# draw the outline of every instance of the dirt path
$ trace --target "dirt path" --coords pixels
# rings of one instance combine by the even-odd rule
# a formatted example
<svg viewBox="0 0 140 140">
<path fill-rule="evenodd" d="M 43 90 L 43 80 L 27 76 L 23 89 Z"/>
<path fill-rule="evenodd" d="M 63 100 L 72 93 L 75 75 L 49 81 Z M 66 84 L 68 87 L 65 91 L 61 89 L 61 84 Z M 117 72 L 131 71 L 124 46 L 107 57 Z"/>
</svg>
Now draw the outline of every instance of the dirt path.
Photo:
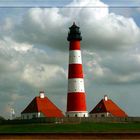
<svg viewBox="0 0 140 140">
<path fill-rule="evenodd" d="M 27 140 L 25 139 L 29 140 L 36 139 L 34 140 L 47 139 L 62 139 L 60 140 L 64 139 L 68 139 L 66 140 L 70 139 L 74 140 L 75 139 L 134 139 L 132 140 L 136 139 L 140 139 L 140 133 L 40 133 L 36 134 L 30 133 L 26 134 L 28 133 L 22 134 L 24 133 L 21 133 L 17 134 L 0 134 L 0 139 L 5 140 L 24 140 L 22 139 Z"/>
</svg>

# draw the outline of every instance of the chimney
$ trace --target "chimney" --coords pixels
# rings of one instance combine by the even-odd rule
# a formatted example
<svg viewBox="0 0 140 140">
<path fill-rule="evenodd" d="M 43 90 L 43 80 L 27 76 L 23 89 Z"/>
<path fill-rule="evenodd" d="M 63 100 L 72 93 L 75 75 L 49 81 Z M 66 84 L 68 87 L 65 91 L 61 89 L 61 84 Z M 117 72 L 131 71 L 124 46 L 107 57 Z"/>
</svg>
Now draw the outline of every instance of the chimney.
<svg viewBox="0 0 140 140">
<path fill-rule="evenodd" d="M 104 100 L 107 101 L 108 101 L 108 99 L 107 95 L 104 95 Z"/>
<path fill-rule="evenodd" d="M 39 96 L 40 98 L 44 98 L 45 96 L 44 91 L 40 91 Z"/>
</svg>

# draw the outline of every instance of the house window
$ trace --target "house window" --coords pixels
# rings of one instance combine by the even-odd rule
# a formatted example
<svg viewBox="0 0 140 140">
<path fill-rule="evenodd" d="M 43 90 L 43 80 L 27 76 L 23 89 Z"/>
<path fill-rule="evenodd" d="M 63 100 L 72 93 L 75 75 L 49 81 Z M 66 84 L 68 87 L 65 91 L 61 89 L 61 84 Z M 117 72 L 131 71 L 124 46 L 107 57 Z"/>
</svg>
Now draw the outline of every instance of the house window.
<svg viewBox="0 0 140 140">
<path fill-rule="evenodd" d="M 104 113 L 103 115 L 102 113 L 101 117 L 105 117 Z"/>
<path fill-rule="evenodd" d="M 27 119 L 29 119 L 29 115 L 27 115 Z"/>
<path fill-rule="evenodd" d="M 75 114 L 75 117 L 77 117 L 77 114 Z"/>
<path fill-rule="evenodd" d="M 32 118 L 36 118 L 36 115 L 34 114 L 33 113 Z"/>
</svg>

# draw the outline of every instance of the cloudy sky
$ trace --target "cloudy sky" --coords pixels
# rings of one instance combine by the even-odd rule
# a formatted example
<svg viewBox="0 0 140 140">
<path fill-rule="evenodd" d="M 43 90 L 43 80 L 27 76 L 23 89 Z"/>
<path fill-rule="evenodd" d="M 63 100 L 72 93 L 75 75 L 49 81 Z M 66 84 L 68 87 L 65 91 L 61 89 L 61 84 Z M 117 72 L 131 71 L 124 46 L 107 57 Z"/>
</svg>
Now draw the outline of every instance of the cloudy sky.
<svg viewBox="0 0 140 140">
<path fill-rule="evenodd" d="M 10 114 L 10 107 L 14 108 L 17 116 L 19 116 L 21 112 L 34 97 L 37 96 L 40 90 L 45 90 L 47 96 L 64 112 L 66 111 L 67 85 L 68 59 L 68 53 L 69 45 L 67 41 L 68 28 L 72 25 L 74 20 L 80 27 L 83 39 L 81 43 L 82 56 L 85 79 L 85 87 L 87 95 L 87 110 L 89 111 L 106 95 L 121 107 L 130 116 L 140 116 L 140 112 L 139 108 L 140 104 L 139 100 L 140 98 L 140 19 L 140 0 L 75 0 L 59 1 L 53 0 L 44 2 L 40 0 L 32 1 L 34 0 L 26 0 L 22 1 L 18 0 L 0 0 L 0 115 L 9 118 Z"/>
</svg>

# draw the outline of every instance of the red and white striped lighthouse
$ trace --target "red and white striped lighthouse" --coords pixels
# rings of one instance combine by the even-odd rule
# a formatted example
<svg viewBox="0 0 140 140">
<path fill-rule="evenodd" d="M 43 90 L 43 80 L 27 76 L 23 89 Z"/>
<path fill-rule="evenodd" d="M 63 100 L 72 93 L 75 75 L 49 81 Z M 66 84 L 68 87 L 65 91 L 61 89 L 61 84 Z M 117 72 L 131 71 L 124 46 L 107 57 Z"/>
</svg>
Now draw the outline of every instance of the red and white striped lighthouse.
<svg viewBox="0 0 140 140">
<path fill-rule="evenodd" d="M 69 28 L 70 30 L 69 34 L 68 32 L 68 36 L 67 40 L 70 42 L 69 51 L 69 64 L 68 81 L 68 87 L 67 104 L 67 109 L 66 116 L 69 117 L 88 117 L 88 113 L 86 110 L 86 95 L 84 87 L 84 80 L 83 75 L 82 62 L 80 46 L 80 42 L 82 39 L 81 34 L 79 30 L 79 28 L 74 22 L 73 25 Z"/>
</svg>

